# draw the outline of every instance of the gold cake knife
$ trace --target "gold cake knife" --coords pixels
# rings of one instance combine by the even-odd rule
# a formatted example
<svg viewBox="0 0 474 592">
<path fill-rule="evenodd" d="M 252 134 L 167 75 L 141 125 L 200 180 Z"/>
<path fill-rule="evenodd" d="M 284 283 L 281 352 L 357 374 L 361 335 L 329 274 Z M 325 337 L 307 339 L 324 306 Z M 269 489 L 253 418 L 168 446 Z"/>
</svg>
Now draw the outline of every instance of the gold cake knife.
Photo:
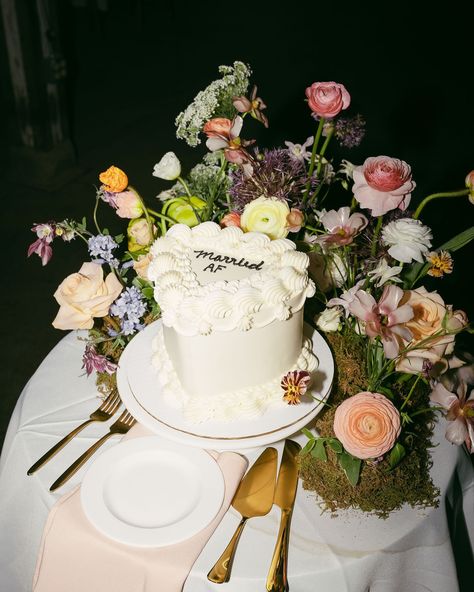
<svg viewBox="0 0 474 592">
<path fill-rule="evenodd" d="M 286 440 L 285 444 L 276 487 L 274 499 L 274 504 L 281 508 L 281 513 L 280 526 L 269 572 L 267 577 L 266 588 L 268 592 L 287 592 L 289 589 L 287 577 L 288 550 L 291 518 L 297 490 L 299 469 L 298 466 L 297 457 L 301 449 L 299 444 L 291 440 Z"/>
</svg>

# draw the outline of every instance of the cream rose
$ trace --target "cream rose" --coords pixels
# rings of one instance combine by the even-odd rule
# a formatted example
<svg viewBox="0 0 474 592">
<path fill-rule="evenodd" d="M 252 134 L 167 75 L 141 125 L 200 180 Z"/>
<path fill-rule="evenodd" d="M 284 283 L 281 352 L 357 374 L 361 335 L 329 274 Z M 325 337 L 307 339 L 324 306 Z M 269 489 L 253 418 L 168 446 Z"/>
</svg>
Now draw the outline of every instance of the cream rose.
<svg viewBox="0 0 474 592">
<path fill-rule="evenodd" d="M 403 347 L 410 349 L 401 358 L 397 364 L 397 370 L 401 372 L 416 373 L 423 371 L 425 361 L 434 364 L 450 354 L 454 350 L 455 333 L 461 330 L 467 323 L 467 317 L 463 311 L 452 311 L 451 307 L 445 304 L 443 298 L 436 292 L 428 292 L 423 286 L 414 290 L 405 291 L 399 305 L 408 304 L 413 308 L 414 314 L 413 318 L 404 325 L 412 332 L 412 341 L 403 343 Z"/>
<path fill-rule="evenodd" d="M 102 266 L 96 263 L 89 262 L 83 264 L 78 273 L 72 274 L 65 278 L 54 293 L 54 297 L 60 306 L 58 313 L 52 324 L 55 328 L 64 330 L 89 329 L 93 327 L 93 318 L 106 316 L 112 303 L 122 291 L 123 287 L 114 274 L 110 273 L 104 281 Z"/>
<path fill-rule="evenodd" d="M 143 249 L 152 242 L 153 236 L 150 230 L 148 222 L 145 218 L 137 218 L 130 221 L 127 231 L 128 241 L 128 249 L 132 252 Z"/>
<path fill-rule="evenodd" d="M 135 260 L 133 264 L 133 268 L 139 277 L 148 280 L 148 268 L 151 261 L 151 257 L 149 253 L 145 255 L 140 255 L 137 260 Z"/>
<path fill-rule="evenodd" d="M 398 411 L 388 398 L 381 394 L 369 392 L 361 392 L 341 402 L 336 410 L 333 427 L 336 436 L 344 446 L 345 450 L 355 457 L 361 459 L 378 458 L 390 450 L 394 445 L 401 431 L 400 416 Z"/>
<path fill-rule="evenodd" d="M 277 239 L 286 237 L 288 233 L 287 216 L 291 212 L 286 202 L 262 196 L 247 204 L 244 209 L 241 219 L 241 228 L 246 232 L 260 232 L 265 234 L 272 239 Z"/>
</svg>

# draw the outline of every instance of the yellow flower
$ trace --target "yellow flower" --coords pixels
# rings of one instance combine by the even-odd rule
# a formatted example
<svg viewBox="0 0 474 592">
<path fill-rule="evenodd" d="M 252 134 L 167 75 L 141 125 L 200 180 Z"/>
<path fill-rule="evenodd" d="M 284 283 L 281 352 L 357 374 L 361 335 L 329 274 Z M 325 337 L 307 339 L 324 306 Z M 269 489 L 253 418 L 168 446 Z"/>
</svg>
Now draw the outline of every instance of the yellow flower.
<svg viewBox="0 0 474 592">
<path fill-rule="evenodd" d="M 448 251 L 441 250 L 439 253 L 435 252 L 431 252 L 427 254 L 427 261 L 432 265 L 427 272 L 429 276 L 437 277 L 441 277 L 445 274 L 451 273 L 453 269 L 453 260 L 451 256 Z"/>
<path fill-rule="evenodd" d="M 103 185 L 104 190 L 109 192 L 116 193 L 124 191 L 128 185 L 128 177 L 119 167 L 111 166 L 104 172 L 99 175 L 99 179 Z"/>
<path fill-rule="evenodd" d="M 241 219 L 241 228 L 246 232 L 260 232 L 265 234 L 272 239 L 277 239 L 286 237 L 289 231 L 286 217 L 290 214 L 290 210 L 286 202 L 262 196 L 247 204 L 244 209 Z"/>
</svg>

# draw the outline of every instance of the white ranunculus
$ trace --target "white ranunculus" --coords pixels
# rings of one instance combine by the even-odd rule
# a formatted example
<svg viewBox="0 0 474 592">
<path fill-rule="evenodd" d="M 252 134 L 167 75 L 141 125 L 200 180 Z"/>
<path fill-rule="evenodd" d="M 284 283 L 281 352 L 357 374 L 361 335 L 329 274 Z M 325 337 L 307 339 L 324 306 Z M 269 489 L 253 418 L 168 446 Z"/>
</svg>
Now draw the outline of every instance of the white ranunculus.
<svg viewBox="0 0 474 592">
<path fill-rule="evenodd" d="M 176 179 L 180 176 L 181 172 L 181 165 L 179 160 L 175 154 L 170 151 L 165 154 L 157 164 L 155 164 L 154 169 L 152 175 L 162 179 L 171 181 Z"/>
<path fill-rule="evenodd" d="M 341 308 L 337 306 L 331 308 L 327 308 L 315 317 L 317 327 L 323 331 L 328 332 L 333 332 L 338 331 L 340 327 L 341 315 Z"/>
<path fill-rule="evenodd" d="M 410 218 L 401 218 L 387 224 L 382 231 L 382 241 L 390 247 L 388 253 L 395 259 L 400 262 L 409 263 L 414 260 L 423 263 L 424 261 L 424 254 L 427 253 L 431 244 L 432 233 L 430 228 L 424 225 L 418 220 Z"/>
</svg>

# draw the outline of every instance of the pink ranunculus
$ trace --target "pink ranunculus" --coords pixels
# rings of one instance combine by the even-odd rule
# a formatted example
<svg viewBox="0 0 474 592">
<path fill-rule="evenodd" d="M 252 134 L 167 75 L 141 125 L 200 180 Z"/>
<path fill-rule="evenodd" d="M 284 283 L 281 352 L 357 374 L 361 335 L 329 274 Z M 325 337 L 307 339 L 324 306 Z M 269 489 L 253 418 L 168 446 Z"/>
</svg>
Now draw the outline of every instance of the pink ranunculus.
<svg viewBox="0 0 474 592">
<path fill-rule="evenodd" d="M 408 304 L 399 304 L 404 294 L 400 287 L 390 284 L 385 286 L 378 304 L 372 295 L 362 290 L 358 291 L 348 306 L 350 312 L 364 322 L 365 333 L 372 339 L 379 336 L 383 345 L 385 355 L 389 360 L 398 357 L 401 339 L 410 340 L 412 335 L 406 324 L 414 315 L 413 307 Z"/>
<path fill-rule="evenodd" d="M 291 208 L 290 212 L 287 216 L 287 224 L 289 232 L 299 232 L 304 222 L 304 215 L 299 209 L 295 208 Z"/>
<path fill-rule="evenodd" d="M 338 210 L 331 210 L 323 215 L 320 220 L 328 233 L 319 237 L 314 241 L 326 246 L 344 246 L 352 243 L 355 236 L 363 230 L 367 226 L 368 222 L 367 218 L 362 213 L 355 213 L 351 215 L 349 207 L 342 207 Z"/>
<path fill-rule="evenodd" d="M 140 199 L 132 190 L 127 190 L 127 191 L 116 193 L 114 199 L 117 210 L 116 211 L 117 215 L 122 218 L 133 219 L 140 217 L 143 212 L 142 204 Z"/>
<path fill-rule="evenodd" d="M 369 392 L 361 392 L 341 402 L 336 410 L 333 427 L 335 435 L 340 441 L 348 453 L 355 457 L 363 460 L 371 458 L 377 458 L 383 455 L 393 447 L 401 431 L 400 416 L 398 411 L 388 398 L 381 394 Z"/>
<path fill-rule="evenodd" d="M 363 165 L 354 167 L 353 174 L 354 183 L 353 188 L 354 196 L 362 208 L 371 209 L 372 216 L 379 216 L 397 208 L 403 211 L 409 204 L 412 192 L 416 185 L 412 179 L 411 168 L 405 161 L 381 155 L 381 156 L 367 158 Z"/>
<path fill-rule="evenodd" d="M 348 108 L 350 104 L 351 99 L 350 95 L 342 83 L 330 82 L 316 82 L 306 89 L 306 94 L 309 106 L 314 113 L 320 117 L 326 118 L 332 118 L 338 115 L 340 111 Z"/>
<path fill-rule="evenodd" d="M 228 213 L 220 220 L 220 226 L 223 227 L 231 227 L 231 226 L 240 228 L 240 221 L 241 215 L 237 212 L 233 211 Z"/>
</svg>

